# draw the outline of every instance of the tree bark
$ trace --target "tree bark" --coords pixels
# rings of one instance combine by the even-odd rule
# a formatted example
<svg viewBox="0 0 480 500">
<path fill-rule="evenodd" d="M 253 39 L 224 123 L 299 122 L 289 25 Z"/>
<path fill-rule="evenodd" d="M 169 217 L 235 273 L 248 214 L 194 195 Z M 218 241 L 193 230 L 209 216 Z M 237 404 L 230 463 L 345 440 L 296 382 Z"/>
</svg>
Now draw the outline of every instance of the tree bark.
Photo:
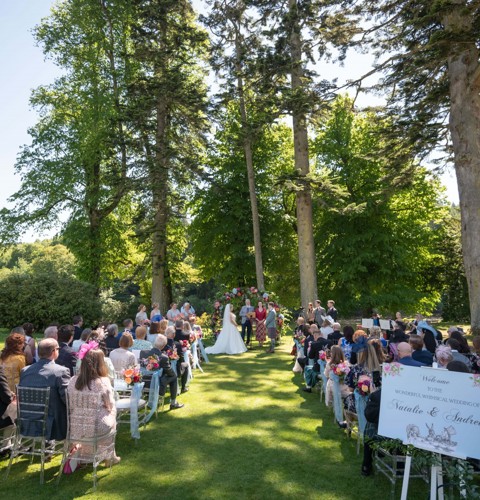
<svg viewBox="0 0 480 500">
<path fill-rule="evenodd" d="M 307 308 L 309 302 L 314 301 L 317 297 L 317 284 L 315 251 L 313 233 L 313 216 L 311 192 L 308 182 L 304 182 L 301 190 L 296 193 L 297 230 L 300 279 L 301 302 L 303 307 Z M 294 154 L 295 168 L 303 181 L 309 173 L 309 158 L 307 120 L 301 104 L 295 102 L 292 111 L 294 143 Z M 289 8 L 292 21 L 292 27 L 290 37 L 291 61 L 291 86 L 293 95 L 298 97 L 302 92 L 303 86 L 302 43 L 300 35 L 300 29 L 297 19 L 297 0 L 289 0 Z"/>
<path fill-rule="evenodd" d="M 251 134 L 249 129 L 244 90 L 244 84 L 242 74 L 241 53 L 242 49 L 240 39 L 239 26 L 235 26 L 235 56 L 237 76 L 237 87 L 239 99 L 239 106 L 241 118 L 241 127 L 243 138 L 243 146 L 246 164 L 252 217 L 254 247 L 257 290 L 265 290 L 261 238 L 260 225 L 256 192 L 255 185 L 255 175 L 253 163 L 252 144 Z"/>
<path fill-rule="evenodd" d="M 452 44 L 451 54 L 448 59 L 448 70 L 450 90 L 450 128 L 453 146 L 455 167 L 458 185 L 462 225 L 462 250 L 469 291 L 472 333 L 476 335 L 480 333 L 480 176 L 480 102 L 479 51 L 473 40 L 471 43 Z M 465 7 L 465 2 L 458 0 L 458 7 L 444 18 L 445 27 L 453 32 L 471 32 L 473 17 L 465 14 L 460 7 Z"/>
<path fill-rule="evenodd" d="M 154 212 L 154 218 L 152 232 L 152 303 L 157 302 L 160 306 L 160 310 L 167 311 L 171 302 L 171 293 L 168 285 L 167 252 L 167 227 L 169 215 L 167 203 L 168 195 L 168 161 L 166 149 L 166 135 L 168 116 L 167 105 L 163 97 L 159 97 L 157 104 L 157 118 L 155 160 L 151 166 L 150 173 L 150 179 L 152 186 L 152 196 Z"/>
</svg>

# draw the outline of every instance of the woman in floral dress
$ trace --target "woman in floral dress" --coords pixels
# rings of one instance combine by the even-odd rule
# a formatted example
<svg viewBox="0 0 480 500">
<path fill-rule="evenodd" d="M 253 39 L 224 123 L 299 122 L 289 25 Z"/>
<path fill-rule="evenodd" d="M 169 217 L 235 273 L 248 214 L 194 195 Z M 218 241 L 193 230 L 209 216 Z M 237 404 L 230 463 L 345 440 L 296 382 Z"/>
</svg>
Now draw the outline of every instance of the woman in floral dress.
<svg viewBox="0 0 480 500">
<path fill-rule="evenodd" d="M 256 328 L 256 339 L 259 343 L 261 348 L 266 338 L 266 327 L 265 323 L 267 312 L 263 306 L 263 302 L 259 300 L 258 306 L 255 310 Z"/>
<path fill-rule="evenodd" d="M 98 441 L 98 453 L 102 453 L 102 448 L 105 452 L 104 459 L 109 466 L 120 462 L 120 457 L 116 456 L 114 448 L 116 424 L 116 410 L 112 386 L 108 374 L 108 369 L 104 360 L 104 355 L 95 341 L 83 345 L 78 356 L 82 361 L 79 374 L 72 377 L 67 388 L 70 408 L 70 436 L 72 440 L 84 438 L 93 438 L 93 429 L 90 424 L 84 428 L 81 423 L 86 411 L 95 416 L 97 420 L 95 428 L 98 436 L 107 435 L 105 439 Z M 82 407 L 82 394 L 101 394 L 101 405 L 97 412 Z M 80 452 L 83 457 L 93 454 L 92 448 L 82 445 Z"/>
</svg>

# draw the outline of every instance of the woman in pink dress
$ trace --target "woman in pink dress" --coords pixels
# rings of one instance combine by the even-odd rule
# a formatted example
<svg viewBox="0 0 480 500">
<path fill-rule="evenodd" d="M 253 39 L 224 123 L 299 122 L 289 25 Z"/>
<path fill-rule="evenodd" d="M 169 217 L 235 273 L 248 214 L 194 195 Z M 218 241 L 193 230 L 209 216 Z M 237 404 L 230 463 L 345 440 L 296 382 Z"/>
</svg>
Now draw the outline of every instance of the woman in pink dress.
<svg viewBox="0 0 480 500">
<path fill-rule="evenodd" d="M 258 306 L 255 310 L 256 328 L 256 339 L 259 343 L 260 347 L 262 347 L 264 342 L 266 339 L 266 330 L 265 321 L 267 313 L 266 309 L 263 306 L 263 302 L 259 300 Z"/>
<path fill-rule="evenodd" d="M 108 376 L 108 369 L 104 359 L 104 355 L 95 341 L 82 345 L 78 356 L 82 361 L 79 374 L 72 377 L 67 388 L 71 413 L 70 426 L 71 438 L 94 437 L 85 435 L 91 432 L 91 427 L 85 430 L 75 416 L 77 412 L 80 416 L 86 411 L 82 406 L 81 394 L 101 394 L 101 405 L 98 412 L 94 412 L 97 422 L 96 430 L 99 436 L 106 435 L 98 444 L 100 453 L 103 448 L 110 451 L 104 457 L 107 466 L 120 462 L 120 457 L 117 457 L 114 450 L 115 434 L 109 434 L 116 430 L 116 409 L 112 385 Z M 92 451 L 83 446 L 81 450 L 81 456 L 90 455 Z"/>
</svg>

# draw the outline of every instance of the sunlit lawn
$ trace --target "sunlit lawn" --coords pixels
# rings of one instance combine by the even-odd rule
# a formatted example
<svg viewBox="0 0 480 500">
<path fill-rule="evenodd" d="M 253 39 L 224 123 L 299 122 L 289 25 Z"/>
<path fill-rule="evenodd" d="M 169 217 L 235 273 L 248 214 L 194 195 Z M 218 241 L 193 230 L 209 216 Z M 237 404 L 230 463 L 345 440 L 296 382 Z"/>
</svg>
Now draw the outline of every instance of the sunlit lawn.
<svg viewBox="0 0 480 500">
<path fill-rule="evenodd" d="M 272 356 L 256 349 L 240 356 L 216 356 L 209 365 L 204 364 L 204 374 L 197 372 L 190 391 L 180 398 L 186 405 L 184 409 L 164 412 L 142 432 L 140 441 L 135 446 L 125 426 L 120 429 L 117 440 L 117 451 L 123 461 L 110 472 L 101 467 L 97 493 L 93 493 L 91 469 L 77 471 L 72 475 L 63 477 L 58 488 L 55 481 L 59 465 L 59 457 L 46 466 L 46 485 L 39 486 L 38 461 L 31 465 L 24 458 L 15 463 L 8 481 L 3 480 L 7 460 L 0 461 L 0 498 L 37 498 L 47 499 L 92 498 L 120 499 L 189 498 L 247 498 L 257 499 L 274 498 L 341 499 L 374 500 L 387 498 L 391 486 L 383 477 L 363 478 L 360 474 L 361 456 L 356 456 L 355 441 L 347 438 L 334 423 L 332 413 L 320 402 L 317 394 L 301 392 L 301 375 L 293 375 L 289 341 Z M 412 489 L 424 497 L 427 490 L 423 483 L 416 483 Z"/>
</svg>

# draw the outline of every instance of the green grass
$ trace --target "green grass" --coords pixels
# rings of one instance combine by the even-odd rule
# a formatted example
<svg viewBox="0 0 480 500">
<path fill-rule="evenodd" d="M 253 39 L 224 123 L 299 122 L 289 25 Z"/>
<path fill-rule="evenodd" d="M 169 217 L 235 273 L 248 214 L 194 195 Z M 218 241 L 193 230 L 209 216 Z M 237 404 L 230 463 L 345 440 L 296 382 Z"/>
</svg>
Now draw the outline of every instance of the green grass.
<svg viewBox="0 0 480 500">
<path fill-rule="evenodd" d="M 139 444 L 134 444 L 126 427 L 120 427 L 117 439 L 117 451 L 123 461 L 109 473 L 107 469 L 100 468 L 97 494 L 93 493 L 91 469 L 80 470 L 69 476 L 64 476 L 58 488 L 55 481 L 59 466 L 59 457 L 46 466 L 46 484 L 40 487 L 38 461 L 31 465 L 25 458 L 17 461 L 8 480 L 4 480 L 6 460 L 0 461 L 0 499 L 11 499 L 16 497 L 46 499 L 96 498 L 113 499 L 152 499 L 156 498 L 181 499 L 292 499 L 302 497 L 308 499 L 384 499 L 389 495 L 390 485 L 383 477 L 363 478 L 360 474 L 361 455 L 356 456 L 355 441 L 349 438 L 334 424 L 332 412 L 319 402 L 318 395 L 301 392 L 301 375 L 293 375 L 289 340 L 272 356 L 257 349 L 239 356 L 214 356 L 210 364 L 203 364 L 204 373 L 195 372 L 195 378 L 188 393 L 179 398 L 186 406 L 181 410 L 165 412 L 151 422 L 141 434 Z M 413 490 L 425 497 L 427 490 L 423 483 L 413 483 Z"/>
</svg>

